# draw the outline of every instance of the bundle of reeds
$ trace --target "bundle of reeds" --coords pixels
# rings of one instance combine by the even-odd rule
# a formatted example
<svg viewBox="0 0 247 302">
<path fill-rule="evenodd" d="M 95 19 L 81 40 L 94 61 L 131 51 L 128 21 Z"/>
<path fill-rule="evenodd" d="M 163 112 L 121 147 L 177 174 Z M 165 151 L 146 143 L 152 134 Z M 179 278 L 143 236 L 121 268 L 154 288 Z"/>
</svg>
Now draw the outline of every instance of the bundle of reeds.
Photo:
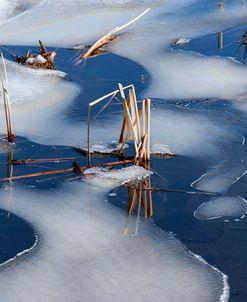
<svg viewBox="0 0 247 302">
<path fill-rule="evenodd" d="M 98 104 L 108 98 L 110 98 L 107 104 L 109 105 L 112 100 L 119 94 L 121 95 L 124 112 L 124 114 L 121 131 L 119 139 L 119 148 L 117 152 L 120 155 L 122 155 L 125 146 L 128 141 L 133 140 L 135 148 L 135 164 L 140 165 L 146 164 L 144 163 L 150 160 L 150 103 L 151 105 L 150 99 L 146 99 L 142 101 L 142 107 L 139 111 L 134 85 L 130 85 L 123 87 L 123 85 L 119 83 L 119 89 L 114 91 L 95 100 L 89 104 L 88 109 L 88 122 L 87 145 L 88 162 L 90 165 L 91 159 L 91 152 L 90 140 L 91 112 L 92 108 Z M 126 89 L 128 91 L 128 95 L 126 99 L 125 93 Z"/>
<path fill-rule="evenodd" d="M 146 99 L 142 101 L 142 108 L 138 111 L 138 105 L 134 86 L 132 85 L 129 90 L 128 98 L 126 98 L 123 86 L 119 83 L 119 89 L 122 99 L 124 110 L 124 116 L 123 120 L 121 133 L 119 138 L 119 142 L 123 145 L 132 138 L 134 142 L 135 150 L 135 158 L 136 164 L 141 165 L 145 164 L 146 162 L 150 160 L 150 115 L 151 103 L 150 99 Z M 124 137 L 125 132 L 126 136 Z"/>
</svg>

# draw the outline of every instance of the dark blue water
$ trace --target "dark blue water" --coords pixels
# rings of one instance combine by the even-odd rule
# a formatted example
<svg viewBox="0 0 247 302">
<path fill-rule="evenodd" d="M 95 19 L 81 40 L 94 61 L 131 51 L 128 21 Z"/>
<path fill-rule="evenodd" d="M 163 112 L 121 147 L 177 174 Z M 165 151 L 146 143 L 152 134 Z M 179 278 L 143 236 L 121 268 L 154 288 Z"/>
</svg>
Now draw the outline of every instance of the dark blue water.
<svg viewBox="0 0 247 302">
<path fill-rule="evenodd" d="M 247 28 L 247 25 L 243 25 L 235 28 L 230 28 L 222 32 L 223 36 L 223 41 L 222 48 L 219 47 L 218 38 L 219 33 L 213 33 L 200 37 L 193 39 L 189 43 L 182 46 L 181 45 L 172 47 L 175 50 L 194 51 L 206 56 L 214 56 L 231 57 L 238 61 L 242 63 L 246 63 L 247 55 L 245 59 L 245 52 L 246 48 L 245 45 L 239 42 L 243 39 L 242 36 Z"/>
<path fill-rule="evenodd" d="M 35 237 L 32 229 L 30 225 L 21 219 L 12 214 L 7 212 L 3 210 L 0 210 L 0 263 L 4 262 L 11 258 L 15 257 L 17 253 L 21 252 L 26 249 L 29 249 L 35 242 Z"/>
</svg>

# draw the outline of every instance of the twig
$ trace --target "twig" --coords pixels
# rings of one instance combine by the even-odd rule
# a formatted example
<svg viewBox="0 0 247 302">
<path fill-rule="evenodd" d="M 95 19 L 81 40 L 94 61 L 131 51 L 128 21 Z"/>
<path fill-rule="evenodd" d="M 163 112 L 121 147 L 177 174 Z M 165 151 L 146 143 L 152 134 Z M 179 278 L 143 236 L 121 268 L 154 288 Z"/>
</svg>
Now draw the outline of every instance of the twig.
<svg viewBox="0 0 247 302">
<path fill-rule="evenodd" d="M 35 163 L 39 163 L 56 162 L 63 162 L 71 160 L 75 160 L 79 158 L 76 157 L 68 157 L 64 158 L 58 158 L 42 159 L 26 159 L 12 160 L 11 164 L 15 165 L 30 164 Z"/>
<path fill-rule="evenodd" d="M 202 195 L 208 195 L 215 196 L 219 195 L 217 193 L 201 191 L 193 191 L 179 190 L 175 189 L 159 188 L 143 188 L 143 190 L 150 192 L 150 191 L 153 192 L 166 192 L 183 193 L 189 194 Z"/>
</svg>

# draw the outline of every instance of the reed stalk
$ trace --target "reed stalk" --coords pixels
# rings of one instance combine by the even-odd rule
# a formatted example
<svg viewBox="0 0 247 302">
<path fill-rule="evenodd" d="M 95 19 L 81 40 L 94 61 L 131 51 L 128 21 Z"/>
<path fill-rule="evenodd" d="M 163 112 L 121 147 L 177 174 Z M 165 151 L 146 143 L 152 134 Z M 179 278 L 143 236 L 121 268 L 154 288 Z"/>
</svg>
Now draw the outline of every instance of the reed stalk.
<svg viewBox="0 0 247 302">
<path fill-rule="evenodd" d="M 7 133 L 8 142 L 12 143 L 14 140 L 14 135 L 12 123 L 12 115 L 11 104 L 8 92 L 8 81 L 6 63 L 3 55 L 1 52 L 1 56 L 3 67 L 3 73 L 0 73 L 0 79 L 2 88 L 5 116 L 6 123 Z"/>
<path fill-rule="evenodd" d="M 108 44 L 116 38 L 116 34 L 122 31 L 131 25 L 138 20 L 148 12 L 149 12 L 150 8 L 147 9 L 139 15 L 130 21 L 123 25 L 119 27 L 117 27 L 112 30 L 99 39 L 83 54 L 77 59 L 76 60 L 76 64 L 78 64 L 83 60 L 87 59 L 96 55 L 98 55 L 98 53 L 102 47 Z"/>
</svg>

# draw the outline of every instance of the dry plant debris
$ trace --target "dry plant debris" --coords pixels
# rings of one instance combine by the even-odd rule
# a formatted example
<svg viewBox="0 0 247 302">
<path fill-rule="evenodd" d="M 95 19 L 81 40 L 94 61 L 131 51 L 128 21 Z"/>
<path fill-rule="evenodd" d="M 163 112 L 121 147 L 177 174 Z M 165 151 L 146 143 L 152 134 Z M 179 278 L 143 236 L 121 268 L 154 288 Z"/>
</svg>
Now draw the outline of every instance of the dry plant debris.
<svg viewBox="0 0 247 302">
<path fill-rule="evenodd" d="M 28 50 L 26 54 L 27 55 L 22 56 L 12 55 L 13 58 L 17 63 L 25 65 L 31 67 L 36 68 L 51 69 L 55 69 L 54 61 L 56 56 L 56 51 L 48 52 L 46 48 L 43 43 L 39 40 L 40 47 L 39 52 L 37 55 L 32 53 Z"/>
<path fill-rule="evenodd" d="M 91 149 L 90 138 L 91 133 L 90 129 L 91 123 L 91 113 L 92 107 L 96 106 L 101 102 L 110 97 L 110 100 L 118 94 L 120 94 L 122 101 L 124 111 L 124 115 L 118 145 L 119 146 L 118 153 L 119 155 L 123 154 L 124 149 L 128 141 L 133 140 L 135 148 L 135 164 L 139 165 L 143 165 L 145 162 L 150 160 L 150 111 L 151 103 L 150 99 L 146 99 L 142 101 L 142 107 L 139 111 L 134 85 L 132 84 L 124 87 L 119 83 L 118 85 L 119 89 L 114 91 L 95 100 L 89 104 L 88 109 L 88 121 L 87 144 L 88 162 L 90 165 L 91 159 L 91 154 L 96 152 Z M 127 90 L 127 94 L 125 93 Z"/>
</svg>

